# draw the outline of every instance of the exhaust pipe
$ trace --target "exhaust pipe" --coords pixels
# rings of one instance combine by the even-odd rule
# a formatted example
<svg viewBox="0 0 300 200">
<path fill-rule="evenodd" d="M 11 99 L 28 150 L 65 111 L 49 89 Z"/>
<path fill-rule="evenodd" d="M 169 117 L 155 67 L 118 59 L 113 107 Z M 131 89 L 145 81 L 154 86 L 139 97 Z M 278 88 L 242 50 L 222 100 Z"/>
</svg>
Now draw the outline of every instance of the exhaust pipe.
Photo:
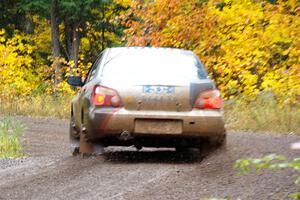
<svg viewBox="0 0 300 200">
<path fill-rule="evenodd" d="M 129 131 L 125 130 L 126 131 L 123 131 L 120 135 L 119 139 L 122 140 L 126 141 L 129 140 L 133 139 L 133 137 Z"/>
</svg>

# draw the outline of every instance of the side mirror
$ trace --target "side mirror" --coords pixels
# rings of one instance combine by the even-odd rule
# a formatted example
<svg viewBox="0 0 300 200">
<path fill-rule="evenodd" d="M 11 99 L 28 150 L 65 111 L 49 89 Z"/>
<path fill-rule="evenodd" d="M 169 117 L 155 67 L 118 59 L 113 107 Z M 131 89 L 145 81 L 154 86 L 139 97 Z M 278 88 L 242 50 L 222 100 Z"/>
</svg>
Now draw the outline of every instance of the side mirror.
<svg viewBox="0 0 300 200">
<path fill-rule="evenodd" d="M 80 87 L 83 86 L 83 83 L 81 79 L 81 76 L 69 76 L 67 80 L 67 83 L 72 86 Z"/>
</svg>

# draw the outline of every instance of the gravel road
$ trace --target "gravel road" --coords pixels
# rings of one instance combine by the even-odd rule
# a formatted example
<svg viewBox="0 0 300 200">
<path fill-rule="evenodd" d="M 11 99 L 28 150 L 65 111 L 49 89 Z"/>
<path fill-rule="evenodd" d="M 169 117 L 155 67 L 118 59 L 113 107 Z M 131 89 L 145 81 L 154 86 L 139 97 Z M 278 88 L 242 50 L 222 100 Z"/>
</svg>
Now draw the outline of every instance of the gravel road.
<svg viewBox="0 0 300 200">
<path fill-rule="evenodd" d="M 296 174 L 289 170 L 285 170 L 274 173 L 265 172 L 258 174 L 253 174 L 238 176 L 233 168 L 235 160 L 247 157 L 260 157 L 266 154 L 275 153 L 281 154 L 291 158 L 300 153 L 289 149 L 291 143 L 300 140 L 298 136 L 286 135 L 229 132 L 227 148 L 208 152 L 204 157 L 199 155 L 199 152 L 195 151 L 185 154 L 176 153 L 173 149 L 152 149 L 148 148 L 138 152 L 133 148 L 107 148 L 104 156 L 86 158 L 72 157 L 69 152 L 68 145 L 68 122 L 54 119 L 23 118 L 21 120 L 26 124 L 27 128 L 22 139 L 23 148 L 28 157 L 19 159 L 0 159 L 0 199 L 104 199 L 126 199 L 130 200 L 165 199 L 201 199 L 207 197 L 212 197 L 236 199 L 288 199 L 287 195 L 298 190 L 293 181 Z"/>
</svg>

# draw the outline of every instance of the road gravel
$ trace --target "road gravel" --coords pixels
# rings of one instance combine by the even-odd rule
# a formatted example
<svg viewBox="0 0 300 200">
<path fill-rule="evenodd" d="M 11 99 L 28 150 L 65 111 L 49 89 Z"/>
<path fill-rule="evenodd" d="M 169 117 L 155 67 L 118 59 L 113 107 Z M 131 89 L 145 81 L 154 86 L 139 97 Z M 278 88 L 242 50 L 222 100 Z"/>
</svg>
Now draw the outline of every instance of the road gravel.
<svg viewBox="0 0 300 200">
<path fill-rule="evenodd" d="M 227 148 L 207 151 L 203 156 L 197 151 L 192 151 L 188 153 L 178 153 L 171 149 L 155 149 L 149 148 L 138 151 L 131 147 L 127 148 L 107 148 L 104 156 L 84 158 L 79 156 L 75 157 L 71 156 L 68 147 L 68 122 L 63 120 L 40 118 L 19 117 L 27 126 L 22 141 L 23 149 L 28 157 L 16 159 L 0 159 L 0 199 L 105 199 L 145 200 L 160 199 L 199 199 L 210 197 L 237 199 L 287 199 L 288 194 L 299 191 L 299 187 L 295 186 L 293 182 L 297 174 L 290 170 L 285 170 L 274 172 L 264 171 L 258 174 L 252 173 L 246 175 L 238 176 L 233 167 L 235 160 L 248 157 L 260 157 L 267 154 L 276 153 L 291 158 L 299 156 L 299 152 L 290 149 L 291 143 L 299 141 L 300 137 L 291 135 L 233 132 L 228 132 L 228 139 Z"/>
</svg>

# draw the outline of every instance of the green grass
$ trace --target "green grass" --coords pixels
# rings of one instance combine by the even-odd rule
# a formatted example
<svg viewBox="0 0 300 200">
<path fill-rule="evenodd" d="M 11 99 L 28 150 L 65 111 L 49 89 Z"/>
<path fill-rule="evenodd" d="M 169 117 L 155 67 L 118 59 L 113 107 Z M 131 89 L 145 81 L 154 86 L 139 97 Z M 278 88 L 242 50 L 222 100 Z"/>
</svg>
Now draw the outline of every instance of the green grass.
<svg viewBox="0 0 300 200">
<path fill-rule="evenodd" d="M 3 117 L 5 118 L 0 118 L 0 158 L 17 157 L 22 157 L 23 155 L 21 145 L 19 139 L 24 128 L 23 124 L 17 120 L 11 117 Z"/>
</svg>

